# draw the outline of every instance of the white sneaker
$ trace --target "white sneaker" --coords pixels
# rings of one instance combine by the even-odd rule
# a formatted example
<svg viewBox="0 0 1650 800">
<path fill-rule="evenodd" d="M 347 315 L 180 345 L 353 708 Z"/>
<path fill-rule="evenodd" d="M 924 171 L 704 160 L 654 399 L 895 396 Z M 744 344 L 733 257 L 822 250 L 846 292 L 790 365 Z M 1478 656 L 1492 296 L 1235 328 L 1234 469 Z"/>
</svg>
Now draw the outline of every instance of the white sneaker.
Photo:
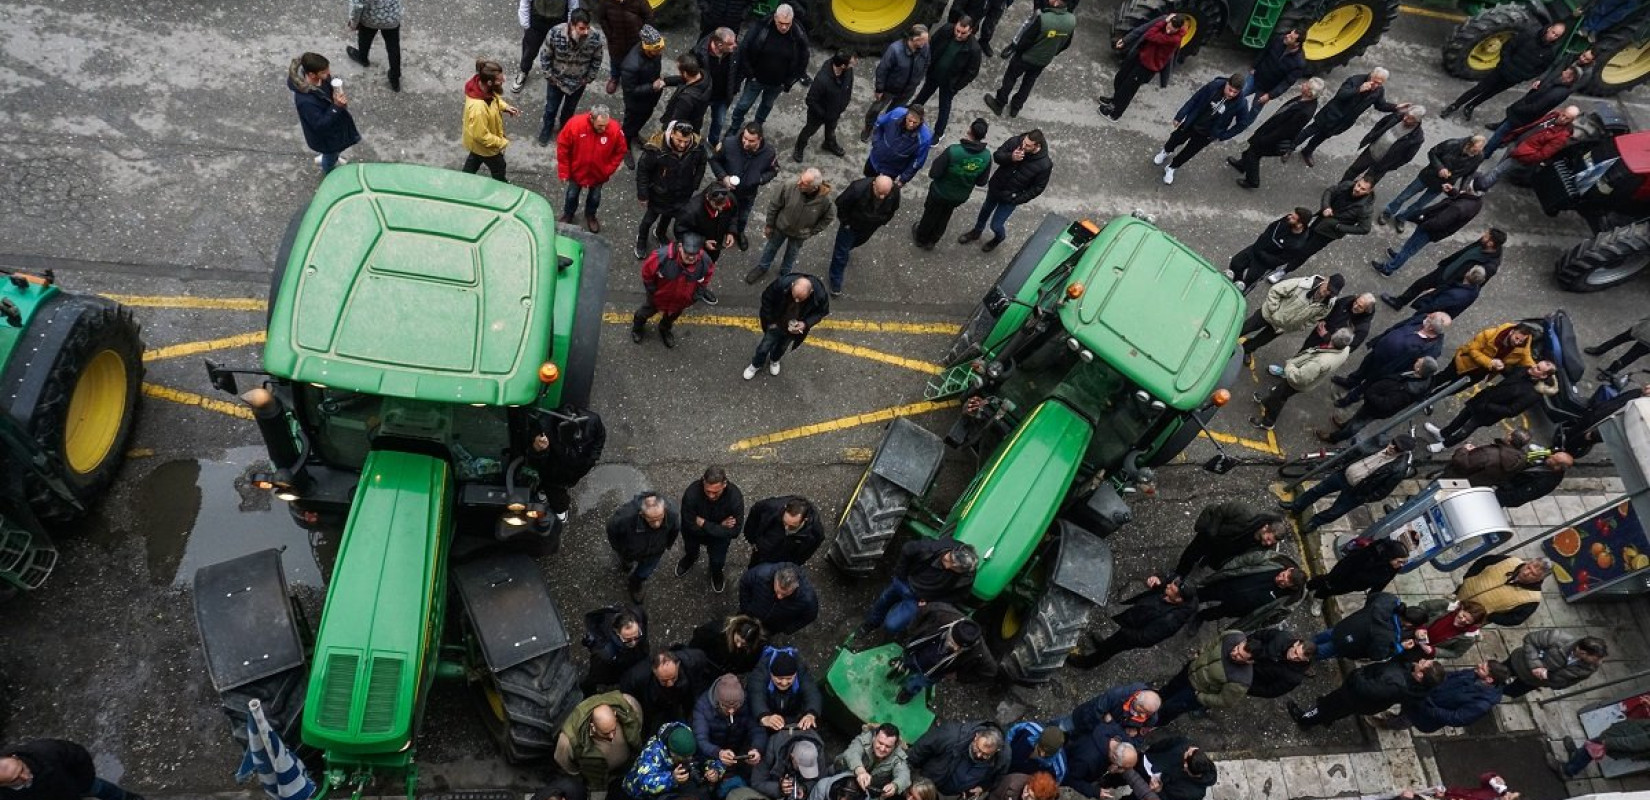
<svg viewBox="0 0 1650 800">
<path fill-rule="evenodd" d="M 1442 436 L 1440 428 L 1431 422 L 1426 422 L 1423 426 L 1433 440 L 1441 442 L 1443 437 Z"/>
<path fill-rule="evenodd" d="M 1267 284 L 1275 284 L 1281 281 L 1286 276 L 1287 272 L 1283 269 L 1279 269 L 1269 273 L 1266 277 Z"/>
<path fill-rule="evenodd" d="M 1237 279 L 1234 283 L 1235 287 L 1241 292 L 1247 289 L 1245 282 Z"/>
<path fill-rule="evenodd" d="M 1171 154 L 1164 150 L 1160 150 L 1153 158 L 1153 163 L 1160 166 L 1169 160 Z"/>
<path fill-rule="evenodd" d="M 1223 275 L 1230 280 L 1235 279 L 1235 275 L 1233 271 L 1229 269 L 1221 271 Z"/>
<path fill-rule="evenodd" d="M 340 155 L 335 166 L 342 166 L 349 163 L 349 159 Z M 317 166 L 321 166 L 323 156 L 319 155 L 316 155 L 313 160 Z"/>
<path fill-rule="evenodd" d="M 773 361 L 768 364 L 768 371 L 771 376 L 778 376 L 781 372 L 781 364 L 777 361 Z"/>
<path fill-rule="evenodd" d="M 512 80 L 510 90 L 513 94 L 520 94 L 524 87 L 527 76 L 525 73 L 518 73 Z"/>
<path fill-rule="evenodd" d="M 1431 453 L 1442 453 L 1445 449 L 1442 442 L 1436 442 L 1428 445 L 1427 450 Z"/>
<path fill-rule="evenodd" d="M 742 375 L 744 380 L 749 381 L 755 377 L 757 373 L 757 367 L 753 366 L 747 366 L 743 371 Z"/>
<path fill-rule="evenodd" d="M 1163 184 L 1173 184 L 1176 170 L 1172 167 L 1165 167 L 1164 169 Z"/>
</svg>

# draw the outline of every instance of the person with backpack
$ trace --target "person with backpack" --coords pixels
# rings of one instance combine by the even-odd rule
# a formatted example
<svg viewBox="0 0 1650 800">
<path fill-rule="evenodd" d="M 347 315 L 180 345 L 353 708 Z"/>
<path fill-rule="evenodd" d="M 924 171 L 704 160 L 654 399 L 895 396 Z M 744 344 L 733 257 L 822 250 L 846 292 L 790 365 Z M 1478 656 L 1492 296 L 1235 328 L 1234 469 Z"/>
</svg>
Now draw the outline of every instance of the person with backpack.
<svg viewBox="0 0 1650 800">
<path fill-rule="evenodd" d="M 894 663 L 887 676 L 893 680 L 903 680 L 895 699 L 897 704 L 905 704 L 949 675 L 957 674 L 963 681 L 987 681 L 997 676 L 997 662 L 985 645 L 979 625 L 954 606 L 944 602 L 929 602 L 922 605 L 903 638 L 901 656 Z"/>
<path fill-rule="evenodd" d="M 973 190 L 988 185 L 993 156 L 985 140 L 990 127 L 984 118 L 976 118 L 960 141 L 940 151 L 929 167 L 930 186 L 925 196 L 923 214 L 911 229 L 914 244 L 925 250 L 932 250 L 944 235 L 954 211 L 969 199 Z"/>
<path fill-rule="evenodd" d="M 1391 494 L 1408 475 L 1416 445 L 1416 439 L 1408 434 L 1398 434 L 1380 451 L 1353 462 L 1343 469 L 1319 481 L 1292 501 L 1280 501 L 1279 506 L 1294 515 L 1311 509 L 1314 503 L 1332 494 L 1338 495 L 1330 507 L 1314 514 L 1304 524 L 1302 532 L 1307 533 L 1342 517 L 1360 505 L 1377 502 Z"/>
<path fill-rule="evenodd" d="M 698 291 L 709 283 L 715 271 L 715 260 L 705 255 L 705 238 L 697 233 L 684 232 L 679 241 L 654 249 L 641 264 L 641 278 L 646 297 L 632 316 L 631 340 L 639 345 L 645 337 L 647 321 L 657 314 L 662 315 L 658 330 L 662 343 L 668 348 L 674 348 L 676 342 L 673 331 L 675 320 L 695 303 Z"/>
</svg>

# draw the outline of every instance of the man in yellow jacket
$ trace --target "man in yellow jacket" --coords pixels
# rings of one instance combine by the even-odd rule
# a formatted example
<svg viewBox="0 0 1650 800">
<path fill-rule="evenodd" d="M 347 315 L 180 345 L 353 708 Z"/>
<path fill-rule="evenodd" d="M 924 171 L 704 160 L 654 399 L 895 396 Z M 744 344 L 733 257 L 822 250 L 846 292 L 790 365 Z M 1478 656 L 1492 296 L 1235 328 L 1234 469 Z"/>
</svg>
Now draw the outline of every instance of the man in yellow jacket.
<svg viewBox="0 0 1650 800">
<path fill-rule="evenodd" d="M 504 152 L 510 141 L 504 136 L 503 115 L 518 116 L 521 110 L 507 103 L 502 97 L 505 84 L 504 69 L 497 61 L 479 58 L 476 62 L 476 74 L 465 83 L 465 102 L 462 126 L 462 141 L 469 154 L 463 167 L 463 172 L 475 174 L 484 163 L 494 179 L 507 182 Z"/>
<path fill-rule="evenodd" d="M 1493 375 L 1503 374 L 1508 368 L 1533 365 L 1535 361 L 1531 348 L 1532 336 L 1542 333 L 1540 326 L 1529 322 L 1515 322 L 1492 326 L 1481 331 L 1457 349 L 1451 361 L 1435 375 L 1433 385 L 1434 391 L 1462 377 L 1470 378 L 1469 386 Z"/>
</svg>

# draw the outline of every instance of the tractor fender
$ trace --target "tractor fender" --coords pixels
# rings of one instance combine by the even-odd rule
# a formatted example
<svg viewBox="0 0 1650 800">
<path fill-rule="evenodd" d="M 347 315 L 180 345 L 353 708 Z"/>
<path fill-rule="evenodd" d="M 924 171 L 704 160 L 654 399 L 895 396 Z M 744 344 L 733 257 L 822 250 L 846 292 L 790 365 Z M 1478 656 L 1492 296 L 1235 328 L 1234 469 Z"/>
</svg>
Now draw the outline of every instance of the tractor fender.
<svg viewBox="0 0 1650 800">
<path fill-rule="evenodd" d="M 193 580 L 196 620 L 211 681 L 215 689 L 223 693 L 305 664 L 304 648 L 289 596 L 279 550 L 270 548 L 197 569 Z"/>
<path fill-rule="evenodd" d="M 1058 552 L 1049 578 L 1052 583 L 1077 595 L 1098 606 L 1104 606 L 1108 603 L 1113 574 L 1114 558 L 1109 544 L 1099 536 L 1067 520 L 1057 520 L 1060 537 Z"/>
<path fill-rule="evenodd" d="M 902 417 L 894 419 L 879 445 L 869 467 L 870 472 L 889 481 L 917 497 L 925 495 L 935 479 L 945 452 L 945 446 L 939 436 Z"/>
<path fill-rule="evenodd" d="M 466 608 L 487 666 L 496 673 L 567 646 L 571 640 L 539 568 L 528 555 L 517 553 L 498 553 L 453 566 L 453 579 Z"/>
</svg>

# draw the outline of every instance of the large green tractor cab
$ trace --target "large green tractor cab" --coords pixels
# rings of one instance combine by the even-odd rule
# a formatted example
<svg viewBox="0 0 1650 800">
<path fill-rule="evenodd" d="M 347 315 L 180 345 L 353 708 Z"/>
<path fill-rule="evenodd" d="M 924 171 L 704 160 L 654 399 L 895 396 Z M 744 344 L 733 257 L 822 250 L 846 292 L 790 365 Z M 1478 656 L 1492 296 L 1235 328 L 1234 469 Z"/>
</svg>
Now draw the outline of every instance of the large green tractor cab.
<svg viewBox="0 0 1650 800">
<path fill-rule="evenodd" d="M 1181 14 L 1187 21 L 1182 52 L 1194 56 L 1200 48 L 1229 30 L 1244 47 L 1257 50 L 1266 47 L 1276 33 L 1298 27 L 1304 31 L 1303 52 L 1310 74 L 1323 74 L 1352 61 L 1381 39 L 1399 14 L 1399 0 L 1125 0 L 1115 11 L 1112 27 L 1113 41 L 1167 13 Z M 1121 59 L 1123 51 L 1113 50 L 1113 55 Z"/>
<path fill-rule="evenodd" d="M 62 291 L 51 272 L 37 275 L 0 269 L 0 408 L 0 552 L 0 598 L 41 587 L 57 563 L 57 553 L 47 526 L 65 527 L 77 521 L 106 491 L 121 466 L 134 420 L 144 368 L 139 327 L 128 309 L 108 299 Z"/>
<path fill-rule="evenodd" d="M 609 255 L 601 242 L 558 235 L 552 206 L 536 193 L 478 176 L 412 165 L 374 164 L 341 167 L 326 178 L 288 236 L 275 272 L 274 298 L 261 370 L 207 366 L 214 385 L 249 405 L 273 467 L 252 481 L 288 503 L 296 519 L 310 528 L 343 531 L 312 646 L 279 578 L 279 559 L 262 553 L 197 573 L 197 614 L 211 673 L 233 725 L 244 725 L 247 699 L 259 699 L 276 730 L 299 732 L 298 745 L 323 753 L 328 791 L 404 779 L 410 795 L 416 781 L 416 741 L 425 700 L 437 677 L 471 683 L 486 724 L 512 762 L 547 760 L 561 719 L 579 699 L 565 631 L 536 562 L 522 550 L 558 533 L 527 462 L 536 435 L 555 435 L 584 421 L 594 369 Z M 449 599 L 462 597 L 462 623 L 448 625 Z M 281 647 L 270 648 L 253 633 L 273 629 Z"/>
<path fill-rule="evenodd" d="M 1112 557 L 1104 538 L 1131 520 L 1125 497 L 1151 484 L 1151 470 L 1178 455 L 1225 400 L 1242 364 L 1237 339 L 1246 307 L 1236 287 L 1199 255 L 1141 217 L 1118 217 L 1101 228 L 1049 215 L 992 286 L 941 360 L 946 370 L 925 392 L 930 399 L 961 398 L 963 410 L 943 438 L 904 419 L 893 422 L 848 503 L 826 557 L 850 577 L 871 577 L 902 526 L 926 537 L 948 536 L 973 545 L 982 558 L 973 585 L 973 610 L 1008 680 L 1023 683 L 1045 682 L 1062 666 L 1093 608 L 1108 602 Z M 888 653 L 844 653 L 826 676 L 828 687 L 838 703 L 857 715 L 888 707 L 895 687 L 887 681 L 860 684 L 846 679 Z M 946 450 L 968 450 L 981 460 L 967 487 L 947 508 L 934 491 Z"/>
<path fill-rule="evenodd" d="M 1499 65 L 1504 47 L 1521 31 L 1536 29 L 1560 21 L 1568 24 L 1560 56 L 1562 63 L 1591 48 L 1597 60 L 1579 91 L 1592 96 L 1614 96 L 1650 79 L 1650 6 L 1638 4 L 1626 13 L 1611 13 L 1612 3 L 1587 3 L 1582 0 L 1532 0 L 1528 2 L 1493 3 L 1468 9 L 1471 16 L 1454 28 L 1442 51 L 1443 68 L 1453 77 L 1474 81 L 1481 80 Z"/>
</svg>

